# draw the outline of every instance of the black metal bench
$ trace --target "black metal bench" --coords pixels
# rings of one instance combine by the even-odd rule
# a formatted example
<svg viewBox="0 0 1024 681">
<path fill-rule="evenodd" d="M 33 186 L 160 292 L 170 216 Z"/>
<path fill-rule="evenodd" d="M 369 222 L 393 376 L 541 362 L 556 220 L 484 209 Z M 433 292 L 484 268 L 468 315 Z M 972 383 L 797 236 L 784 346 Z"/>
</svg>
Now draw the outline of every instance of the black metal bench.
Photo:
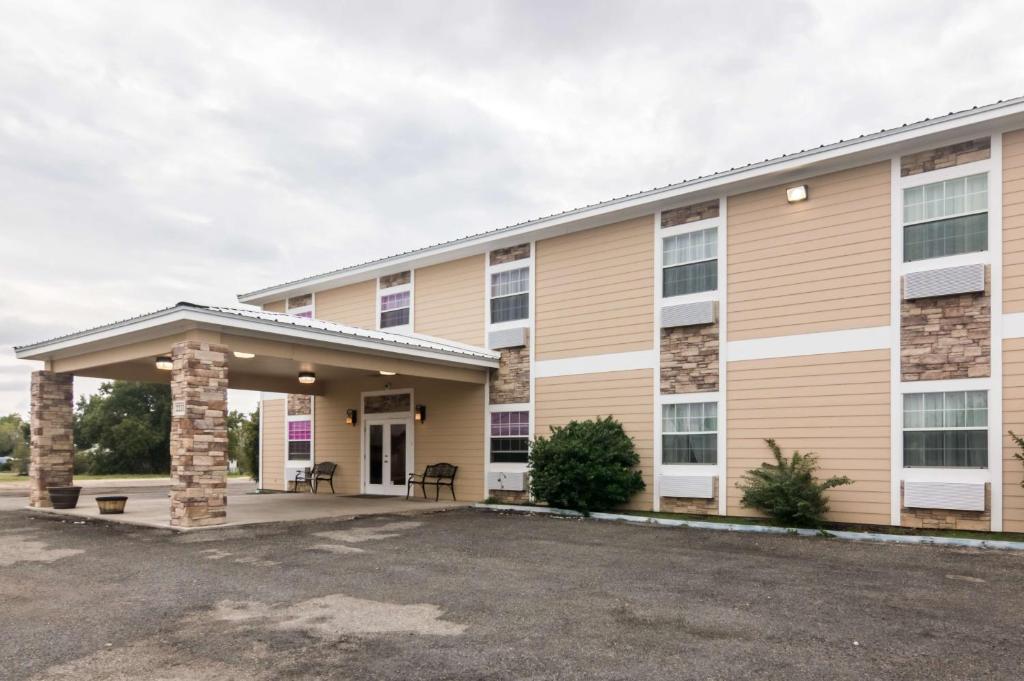
<svg viewBox="0 0 1024 681">
<path fill-rule="evenodd" d="M 435 501 L 439 501 L 440 487 L 445 486 L 449 487 L 453 501 L 456 500 L 454 489 L 454 481 L 458 467 L 448 463 L 437 463 L 426 466 L 423 474 L 410 473 L 407 485 L 407 494 L 405 498 L 409 499 L 411 490 L 414 485 L 419 485 L 426 500 L 427 496 L 426 486 L 431 485 L 435 487 Z"/>
<path fill-rule="evenodd" d="M 301 471 L 296 472 L 293 487 L 293 491 L 298 491 L 299 485 L 305 484 L 309 487 L 311 492 L 315 494 L 317 491 L 318 482 L 323 481 L 329 482 L 331 489 L 331 493 L 334 494 L 333 480 L 337 467 L 336 463 L 328 462 L 322 462 L 314 465 L 312 468 L 306 468 Z"/>
</svg>

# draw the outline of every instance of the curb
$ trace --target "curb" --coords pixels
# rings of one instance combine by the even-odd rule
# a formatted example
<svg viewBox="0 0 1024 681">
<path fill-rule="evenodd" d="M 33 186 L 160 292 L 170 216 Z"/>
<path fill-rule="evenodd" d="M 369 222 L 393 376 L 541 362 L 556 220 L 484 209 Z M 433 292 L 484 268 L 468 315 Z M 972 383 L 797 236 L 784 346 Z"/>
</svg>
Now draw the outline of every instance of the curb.
<svg viewBox="0 0 1024 681">
<path fill-rule="evenodd" d="M 760 534 L 793 535 L 808 537 L 836 538 L 848 541 L 861 541 L 916 545 L 931 545 L 970 548 L 1024 551 L 1024 542 L 915 535 L 904 535 L 836 530 L 817 530 L 802 528 L 794 528 L 661 518 L 611 513 L 592 513 L 588 518 L 604 521 L 620 521 L 634 524 L 679 527 Z M 578 518 L 586 518 L 583 514 L 573 510 L 543 507 L 496 504 L 475 504 L 473 508 L 482 510 L 551 515 Z"/>
</svg>

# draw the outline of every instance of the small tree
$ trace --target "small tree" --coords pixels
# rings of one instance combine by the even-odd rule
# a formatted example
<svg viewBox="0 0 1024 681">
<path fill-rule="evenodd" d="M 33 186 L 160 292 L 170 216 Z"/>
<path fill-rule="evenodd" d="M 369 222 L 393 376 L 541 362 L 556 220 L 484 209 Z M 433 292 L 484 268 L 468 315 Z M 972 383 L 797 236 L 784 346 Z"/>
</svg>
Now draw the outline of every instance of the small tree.
<svg viewBox="0 0 1024 681">
<path fill-rule="evenodd" d="M 806 527 L 819 527 L 829 506 L 823 492 L 831 488 L 853 483 L 847 476 L 834 476 L 823 482 L 818 482 L 813 475 L 817 466 L 817 456 L 812 453 L 802 454 L 797 451 L 787 460 L 774 440 L 769 438 L 765 440 L 773 455 L 776 464 L 762 463 L 759 468 L 748 471 L 737 485 L 744 492 L 741 503 L 744 507 L 756 509 L 782 524 Z"/>
<path fill-rule="evenodd" d="M 552 426 L 550 437 L 539 437 L 532 444 L 529 459 L 531 489 L 535 497 L 553 506 L 578 510 L 584 513 L 612 508 L 624 503 L 645 487 L 641 474 L 634 468 L 640 463 L 633 440 L 626 434 L 621 424 L 610 416 L 594 420 L 571 421 L 565 426 Z"/>
<path fill-rule="evenodd" d="M 1024 439 L 1019 436 L 1012 431 L 1009 431 L 1010 436 L 1014 441 L 1018 449 L 1018 451 L 1014 453 L 1014 457 L 1023 463 L 1024 463 Z M 1021 481 L 1021 486 L 1024 487 L 1024 477 Z"/>
</svg>

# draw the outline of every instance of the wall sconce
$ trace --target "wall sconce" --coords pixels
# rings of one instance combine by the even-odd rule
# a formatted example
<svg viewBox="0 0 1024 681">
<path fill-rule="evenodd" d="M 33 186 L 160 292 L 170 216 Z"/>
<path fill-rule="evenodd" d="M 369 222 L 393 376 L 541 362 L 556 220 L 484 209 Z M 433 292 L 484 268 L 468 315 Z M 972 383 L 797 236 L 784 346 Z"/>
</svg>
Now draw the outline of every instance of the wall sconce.
<svg viewBox="0 0 1024 681">
<path fill-rule="evenodd" d="M 414 420 L 417 422 L 425 422 L 426 418 L 426 405 L 416 405 L 414 411 Z"/>
<path fill-rule="evenodd" d="M 357 418 L 358 414 L 357 410 L 353 409 L 347 409 L 346 414 L 345 423 L 348 425 L 355 426 L 357 423 Z"/>
<path fill-rule="evenodd" d="M 157 369 L 165 371 L 169 371 L 173 369 L 173 359 L 169 356 L 158 356 L 155 361 L 155 365 Z"/>
<path fill-rule="evenodd" d="M 791 187 L 786 190 L 787 200 L 790 204 L 807 200 L 808 196 L 807 185 L 798 185 L 800 186 Z"/>
<path fill-rule="evenodd" d="M 314 372 L 308 371 L 302 371 L 298 373 L 298 381 L 303 384 L 313 384 L 316 380 L 316 376 Z"/>
</svg>

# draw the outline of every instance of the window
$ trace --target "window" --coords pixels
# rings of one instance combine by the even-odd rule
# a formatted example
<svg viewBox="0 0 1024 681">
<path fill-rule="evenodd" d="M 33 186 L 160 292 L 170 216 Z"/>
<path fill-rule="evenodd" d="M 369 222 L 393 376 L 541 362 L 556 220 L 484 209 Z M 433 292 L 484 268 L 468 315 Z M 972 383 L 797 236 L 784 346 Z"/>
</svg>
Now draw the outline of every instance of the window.
<svg viewBox="0 0 1024 681">
<path fill-rule="evenodd" d="M 988 465 L 987 396 L 986 391 L 958 391 L 950 392 L 904 394 L 903 427 L 904 467 L 958 467 L 983 468 Z"/>
<path fill-rule="evenodd" d="M 491 455 L 491 461 L 495 463 L 524 463 L 528 462 L 529 438 L 529 411 L 513 411 L 511 412 L 492 412 L 491 417 L 491 431 L 490 435 Z"/>
<path fill-rule="evenodd" d="M 710 228 L 669 237 L 663 239 L 663 296 L 668 297 L 717 290 L 717 228 Z"/>
<path fill-rule="evenodd" d="M 288 421 L 288 461 L 303 460 L 309 460 L 311 455 L 311 446 L 312 442 L 311 429 L 311 420 L 307 418 Z"/>
<path fill-rule="evenodd" d="M 380 328 L 386 328 L 409 325 L 410 320 L 410 291 L 403 291 L 401 292 L 382 295 L 380 299 Z"/>
<path fill-rule="evenodd" d="M 529 315 L 529 267 L 503 271 L 491 274 L 491 323 L 528 319 Z"/>
<path fill-rule="evenodd" d="M 286 307 L 289 314 L 300 317 L 309 318 L 313 318 L 313 298 L 312 294 L 305 294 L 287 299 Z"/>
<path fill-rule="evenodd" d="M 987 174 L 975 175 L 904 189 L 904 262 L 909 262 L 966 253 L 985 251 L 988 247 Z"/>
<path fill-rule="evenodd" d="M 677 404 L 663 404 L 662 451 L 662 464 L 717 464 L 717 402 Z"/>
</svg>

